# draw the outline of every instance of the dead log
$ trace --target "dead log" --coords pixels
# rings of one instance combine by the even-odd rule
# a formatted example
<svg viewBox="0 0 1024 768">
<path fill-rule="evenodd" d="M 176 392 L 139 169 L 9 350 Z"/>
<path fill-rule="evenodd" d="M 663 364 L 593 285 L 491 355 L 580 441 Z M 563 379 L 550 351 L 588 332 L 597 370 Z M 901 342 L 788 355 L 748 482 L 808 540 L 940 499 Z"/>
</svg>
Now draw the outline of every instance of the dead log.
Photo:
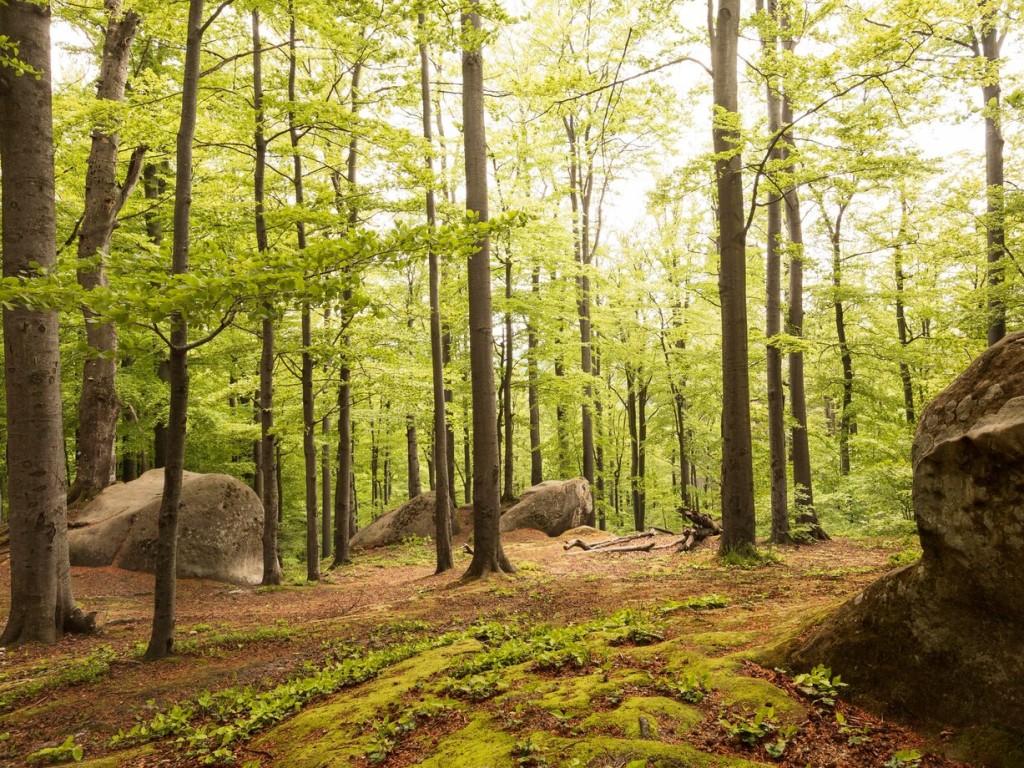
<svg viewBox="0 0 1024 768">
<path fill-rule="evenodd" d="M 713 531 L 713 535 L 717 535 L 721 534 L 721 525 L 707 514 L 689 510 L 684 510 L 681 515 L 692 522 L 697 529 L 709 529 Z"/>
<path fill-rule="evenodd" d="M 652 530 L 596 542 L 592 544 L 588 544 L 580 539 L 574 539 L 564 544 L 564 550 L 568 551 L 570 549 L 577 546 L 586 551 L 597 550 L 629 543 L 641 539 L 651 538 L 655 536 L 655 532 Z"/>
</svg>

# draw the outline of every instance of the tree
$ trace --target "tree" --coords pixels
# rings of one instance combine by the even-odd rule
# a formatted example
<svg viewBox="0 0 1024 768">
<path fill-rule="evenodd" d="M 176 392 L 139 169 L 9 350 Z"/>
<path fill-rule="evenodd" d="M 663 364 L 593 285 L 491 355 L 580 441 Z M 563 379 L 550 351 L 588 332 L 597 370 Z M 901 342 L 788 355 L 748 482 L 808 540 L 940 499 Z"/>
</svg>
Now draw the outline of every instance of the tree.
<svg viewBox="0 0 1024 768">
<path fill-rule="evenodd" d="M 88 500 L 114 481 L 116 466 L 114 458 L 120 405 L 115 388 L 117 333 L 113 323 L 101 321 L 86 307 L 84 313 L 89 354 L 84 365 L 78 411 L 78 460 L 75 479 L 68 494 L 69 502 Z M 113 126 L 100 123 L 94 126 L 85 187 L 85 207 L 79 232 L 78 253 L 78 282 L 84 290 L 89 291 L 106 284 L 105 262 L 118 215 L 141 174 L 145 149 L 133 152 L 123 186 L 116 179 L 120 138 L 115 120 Z M 97 92 L 99 101 L 121 102 L 124 98 L 132 43 L 141 19 L 133 10 L 123 11 L 121 0 L 105 0 L 104 5 L 108 15 Z"/>
<path fill-rule="evenodd" d="M 496 402 L 494 378 L 490 256 L 489 237 L 485 234 L 477 241 L 477 250 L 469 257 L 468 280 L 472 393 L 473 455 L 474 555 L 463 578 L 472 579 L 495 573 L 515 571 L 503 552 L 500 537 L 500 500 Z M 477 11 L 462 14 L 463 53 L 462 58 L 463 84 L 463 121 L 467 211 L 480 226 L 488 222 L 487 176 L 481 19 Z"/>
<path fill-rule="evenodd" d="M 154 610 L 151 635 L 144 659 L 150 661 L 165 657 L 173 651 L 175 615 L 177 528 L 184 464 L 189 392 L 188 353 L 190 348 L 187 321 L 181 310 L 175 310 L 171 316 L 169 377 L 170 395 L 164 485 L 158 517 L 158 538 L 155 567 Z M 172 275 L 188 274 L 191 224 L 193 140 L 196 126 L 202 37 L 206 26 L 203 22 L 204 0 L 190 0 L 189 5 L 180 120 L 177 136 L 175 195 L 173 224 Z"/>
<path fill-rule="evenodd" d="M 12 460 L 8 467 L 11 592 L 10 613 L 0 643 L 6 645 L 30 641 L 54 643 L 67 631 L 79 627 L 81 614 L 76 611 L 69 574 L 66 516 L 66 484 L 63 424 L 61 411 L 58 315 L 56 309 L 39 309 L 24 301 L 3 309 L 4 367 L 7 410 L 7 451 Z M 2 167 L 2 275 L 36 284 L 56 263 L 56 216 L 50 56 L 50 5 L 14 0 L 0 4 L 0 117 L 0 163 Z"/>
<path fill-rule="evenodd" d="M 722 341 L 722 463 L 721 476 L 722 552 L 741 551 L 755 547 L 755 530 L 746 301 L 746 234 L 737 99 L 737 52 L 740 11 L 740 0 L 720 0 L 715 22 L 709 29 L 712 56 L 714 107 L 713 137 L 715 156 L 719 253 L 719 293 L 721 304 Z"/>
<path fill-rule="evenodd" d="M 436 573 L 441 573 L 454 567 L 451 546 L 452 529 L 451 525 L 452 507 L 447 457 L 448 430 L 446 416 L 445 390 L 440 305 L 440 267 L 436 249 L 431 247 L 428 254 L 429 270 L 430 331 L 433 404 L 433 462 L 436 474 L 434 523 L 435 527 Z M 427 224 L 433 231 L 436 226 L 436 207 L 434 191 L 434 174 L 429 53 L 425 36 L 419 43 L 420 63 L 423 136 L 428 145 L 425 162 L 428 182 L 425 198 Z M 421 12 L 418 16 L 418 28 L 421 35 L 425 35 L 426 15 Z"/>
</svg>

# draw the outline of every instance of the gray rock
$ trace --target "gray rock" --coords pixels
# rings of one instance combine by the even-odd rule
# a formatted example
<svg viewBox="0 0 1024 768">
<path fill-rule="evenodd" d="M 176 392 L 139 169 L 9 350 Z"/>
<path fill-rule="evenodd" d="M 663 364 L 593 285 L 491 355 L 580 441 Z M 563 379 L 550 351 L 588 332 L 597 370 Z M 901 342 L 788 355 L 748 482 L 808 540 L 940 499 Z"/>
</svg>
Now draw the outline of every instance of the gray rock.
<svg viewBox="0 0 1024 768">
<path fill-rule="evenodd" d="M 263 508 L 256 494 L 241 481 L 226 475 L 184 472 L 178 527 L 177 576 L 187 578 L 203 578 L 245 585 L 259 584 L 262 579 L 262 548 Z M 87 505 L 75 519 L 68 533 L 71 565 L 94 566 L 114 565 L 131 570 L 154 572 L 158 515 L 163 487 L 163 469 L 154 469 L 137 480 L 109 487 Z"/>
<path fill-rule="evenodd" d="M 801 670 L 819 663 L 828 664 L 866 698 L 888 712 L 949 725 L 991 725 L 1024 731 L 1024 534 L 1024 333 L 1016 333 L 990 348 L 925 409 L 915 439 L 913 454 L 913 501 L 923 552 L 920 562 L 886 576 L 845 605 L 812 632 L 790 658 L 791 665 Z"/>
<path fill-rule="evenodd" d="M 552 537 L 560 535 L 566 531 L 593 522 L 593 504 L 588 482 L 582 478 L 560 481 L 546 481 L 530 488 L 522 494 L 520 502 L 503 514 L 500 523 L 500 531 L 505 532 L 526 528 L 540 530 Z"/>
<path fill-rule="evenodd" d="M 427 492 L 412 499 L 398 507 L 387 512 L 369 525 L 359 530 L 351 540 L 351 547 L 369 549 L 396 544 L 410 537 L 435 537 L 434 511 L 436 503 L 435 492 Z"/>
</svg>

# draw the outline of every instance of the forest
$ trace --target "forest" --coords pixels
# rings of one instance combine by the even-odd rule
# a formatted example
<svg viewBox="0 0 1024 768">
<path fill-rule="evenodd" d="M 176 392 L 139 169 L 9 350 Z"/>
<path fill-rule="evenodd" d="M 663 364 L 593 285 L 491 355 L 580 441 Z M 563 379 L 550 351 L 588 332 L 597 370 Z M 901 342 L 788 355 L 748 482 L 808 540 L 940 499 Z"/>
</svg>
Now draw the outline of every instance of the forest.
<svg viewBox="0 0 1024 768">
<path fill-rule="evenodd" d="M 355 0 L 0 0 L 0 177 L 4 387 L 0 404 L 0 582 L 10 583 L 0 660 L 0 759 L 15 765 L 84 760 L 90 765 L 649 765 L 1024 766 L 1024 587 L 1017 564 L 1024 548 L 1024 269 L 1019 258 L 1023 8 L 1014 0 L 706 0 L 540 0 L 396 3 Z M 516 513 L 555 488 L 579 494 L 571 522 L 551 530 Z M 96 545 L 99 515 L 123 516 L 129 493 L 148 504 L 116 542 Z M 416 512 L 426 523 L 371 549 L 366 535 Z M 207 545 L 222 571 L 189 570 L 193 553 Z M 200 492 L 212 498 L 209 517 L 195 516 Z"/>
</svg>

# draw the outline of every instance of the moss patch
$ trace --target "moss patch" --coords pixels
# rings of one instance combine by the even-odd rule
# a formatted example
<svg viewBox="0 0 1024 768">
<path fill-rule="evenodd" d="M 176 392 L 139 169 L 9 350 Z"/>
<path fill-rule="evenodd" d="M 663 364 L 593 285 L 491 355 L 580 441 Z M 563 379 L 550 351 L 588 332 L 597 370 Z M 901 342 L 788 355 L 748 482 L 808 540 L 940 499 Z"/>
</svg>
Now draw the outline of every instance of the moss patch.
<svg viewBox="0 0 1024 768">
<path fill-rule="evenodd" d="M 655 739 L 668 734 L 659 734 L 659 718 L 672 722 L 673 735 L 682 735 L 702 721 L 703 715 L 697 707 L 681 703 L 665 697 L 635 697 L 629 699 L 612 711 L 592 715 L 583 722 L 582 727 L 588 731 L 594 730 L 623 736 L 630 739 L 641 739 L 640 717 L 645 717 L 650 727 L 650 736 Z"/>
<path fill-rule="evenodd" d="M 420 763 L 421 768 L 511 768 L 517 764 L 512 755 L 516 742 L 514 736 L 503 731 L 492 718 L 484 716 L 471 721 L 467 726 L 441 740 L 432 756 L 428 759 Z"/>
</svg>

